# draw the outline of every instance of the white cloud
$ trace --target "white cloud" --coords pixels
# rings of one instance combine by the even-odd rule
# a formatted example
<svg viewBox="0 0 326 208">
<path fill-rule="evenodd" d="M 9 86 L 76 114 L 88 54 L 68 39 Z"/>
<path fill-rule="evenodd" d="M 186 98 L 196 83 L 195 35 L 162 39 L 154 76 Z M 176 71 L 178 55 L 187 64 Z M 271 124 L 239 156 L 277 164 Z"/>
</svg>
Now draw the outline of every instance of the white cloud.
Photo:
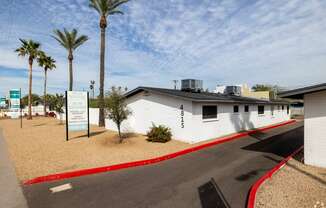
<svg viewBox="0 0 326 208">
<path fill-rule="evenodd" d="M 149 85 L 171 87 L 173 79 L 193 77 L 203 79 L 206 86 L 213 88 L 215 84 L 222 83 L 232 84 L 242 82 L 253 84 L 261 82 L 268 83 L 276 83 L 287 86 L 294 86 L 300 83 L 306 84 L 324 81 L 326 62 L 326 2 L 321 0 L 304 1 L 300 0 L 262 1 L 251 2 L 232 0 L 211 1 L 169 0 L 164 1 L 150 0 L 138 0 L 129 2 L 123 9 L 126 14 L 109 18 L 109 27 L 107 31 L 106 76 L 106 88 L 113 84 L 120 85 L 126 85 L 130 88 L 140 85 Z M 78 27 L 81 33 L 89 35 L 91 40 L 76 50 L 74 64 L 76 85 L 78 89 L 87 88 L 90 79 L 98 80 L 99 72 L 99 41 L 98 14 L 87 7 L 87 1 L 82 0 L 68 1 L 57 0 L 53 1 L 43 1 L 40 5 L 23 0 L 26 4 L 15 9 L 19 11 L 20 7 L 31 7 L 31 13 L 19 16 L 12 21 L 11 32 L 0 34 L 0 66 L 15 68 L 24 68 L 27 60 L 18 60 L 15 54 L 10 51 L 17 45 L 17 37 L 28 37 L 42 41 L 44 49 L 58 60 L 58 69 L 51 74 L 49 86 L 54 90 L 59 88 L 65 89 L 67 77 L 67 68 L 66 51 L 59 46 L 50 36 L 52 29 L 67 27 Z M 0 21 L 0 28 L 5 28 L 10 16 L 5 11 L 4 22 Z M 21 22 L 22 17 L 26 19 L 26 25 Z"/>
</svg>

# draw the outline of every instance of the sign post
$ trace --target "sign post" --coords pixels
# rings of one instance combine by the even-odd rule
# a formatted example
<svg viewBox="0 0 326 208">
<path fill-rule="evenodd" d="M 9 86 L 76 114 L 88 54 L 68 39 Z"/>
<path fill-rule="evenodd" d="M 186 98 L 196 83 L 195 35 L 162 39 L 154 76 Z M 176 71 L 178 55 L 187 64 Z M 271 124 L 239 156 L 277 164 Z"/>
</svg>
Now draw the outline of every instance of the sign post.
<svg viewBox="0 0 326 208">
<path fill-rule="evenodd" d="M 66 91 L 66 139 L 68 142 L 69 138 L 69 131 L 80 131 L 87 130 L 87 134 L 88 138 L 90 136 L 89 119 L 89 96 L 88 92 L 74 91 Z"/>
</svg>

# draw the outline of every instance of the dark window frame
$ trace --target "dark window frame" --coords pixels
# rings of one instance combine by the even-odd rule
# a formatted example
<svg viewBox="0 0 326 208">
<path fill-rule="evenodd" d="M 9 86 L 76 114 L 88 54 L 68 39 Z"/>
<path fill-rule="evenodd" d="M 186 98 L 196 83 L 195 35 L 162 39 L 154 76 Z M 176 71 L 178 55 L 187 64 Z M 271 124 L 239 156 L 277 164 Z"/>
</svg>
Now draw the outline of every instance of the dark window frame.
<svg viewBox="0 0 326 208">
<path fill-rule="evenodd" d="M 258 105 L 258 115 L 264 115 L 265 113 L 265 106 L 263 105 Z M 261 110 L 261 108 L 262 108 L 262 109 Z"/>
<path fill-rule="evenodd" d="M 290 107 L 291 106 L 287 105 L 287 115 L 291 114 L 290 113 Z"/>
<path fill-rule="evenodd" d="M 239 105 L 234 105 L 233 108 L 233 113 L 239 113 Z"/>
<path fill-rule="evenodd" d="M 203 120 L 212 119 L 217 119 L 218 111 L 218 106 L 216 105 L 203 105 L 202 108 L 202 118 Z M 208 109 L 208 111 L 211 110 L 211 112 L 207 112 Z"/>
<path fill-rule="evenodd" d="M 244 108 L 244 112 L 247 113 L 251 110 L 250 109 L 249 105 L 245 105 Z"/>
</svg>

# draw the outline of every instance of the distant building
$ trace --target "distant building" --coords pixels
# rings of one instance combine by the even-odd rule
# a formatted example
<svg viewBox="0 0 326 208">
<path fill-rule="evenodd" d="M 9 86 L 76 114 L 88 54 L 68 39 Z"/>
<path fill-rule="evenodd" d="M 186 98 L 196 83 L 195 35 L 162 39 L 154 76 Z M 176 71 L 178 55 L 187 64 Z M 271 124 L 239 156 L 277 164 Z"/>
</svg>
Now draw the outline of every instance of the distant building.
<svg viewBox="0 0 326 208">
<path fill-rule="evenodd" d="M 268 91 L 258 91 L 256 92 L 251 90 L 251 88 L 246 84 L 241 84 L 239 85 L 234 85 L 230 86 L 222 85 L 218 85 L 214 91 L 214 93 L 227 94 L 227 92 L 226 92 L 229 87 L 239 87 L 241 92 L 240 95 L 240 96 L 253 98 L 266 100 L 270 100 L 270 92 Z"/>
</svg>

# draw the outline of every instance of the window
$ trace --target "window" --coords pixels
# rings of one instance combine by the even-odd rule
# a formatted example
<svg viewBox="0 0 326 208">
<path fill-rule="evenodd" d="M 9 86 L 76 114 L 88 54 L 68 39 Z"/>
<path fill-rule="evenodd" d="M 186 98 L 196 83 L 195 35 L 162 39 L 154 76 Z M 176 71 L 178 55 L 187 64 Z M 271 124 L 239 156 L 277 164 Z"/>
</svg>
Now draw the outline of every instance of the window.
<svg viewBox="0 0 326 208">
<path fill-rule="evenodd" d="M 245 105 L 244 108 L 244 112 L 249 112 L 249 105 Z"/>
<path fill-rule="evenodd" d="M 260 115 L 264 114 L 264 106 L 263 105 L 259 105 L 258 108 L 258 114 Z"/>
<path fill-rule="evenodd" d="M 290 107 L 291 106 L 287 105 L 287 114 L 291 113 L 290 112 Z"/>
<path fill-rule="evenodd" d="M 202 109 L 202 118 L 205 119 L 212 119 L 217 118 L 217 106 L 203 106 Z"/>
<path fill-rule="evenodd" d="M 271 108 L 271 115 L 274 115 L 274 105 L 272 105 Z"/>
<path fill-rule="evenodd" d="M 284 105 L 282 105 L 282 110 L 284 110 Z"/>
<path fill-rule="evenodd" d="M 238 105 L 234 105 L 233 107 L 233 111 L 234 113 L 238 113 L 239 111 L 239 106 Z"/>
</svg>

